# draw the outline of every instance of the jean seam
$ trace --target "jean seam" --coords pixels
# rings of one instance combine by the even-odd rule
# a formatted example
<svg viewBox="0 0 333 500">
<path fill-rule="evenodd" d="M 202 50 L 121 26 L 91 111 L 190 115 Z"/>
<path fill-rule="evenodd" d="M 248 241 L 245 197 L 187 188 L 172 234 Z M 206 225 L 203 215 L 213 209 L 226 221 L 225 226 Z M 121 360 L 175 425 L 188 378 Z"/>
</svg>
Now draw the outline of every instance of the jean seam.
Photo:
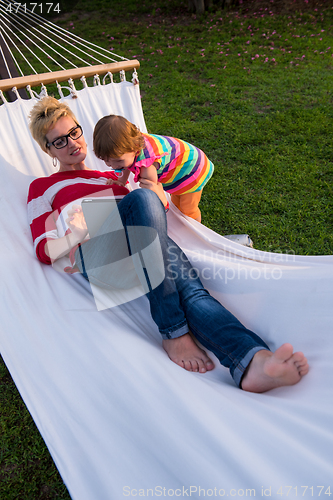
<svg viewBox="0 0 333 500">
<path fill-rule="evenodd" d="M 266 349 L 262 346 L 256 345 L 251 347 L 247 349 L 242 350 L 244 351 L 239 355 L 240 360 L 234 368 L 232 374 L 233 379 L 235 379 L 234 374 L 238 369 L 241 373 L 241 375 L 240 380 L 238 385 L 240 386 L 241 381 L 244 374 L 251 360 L 250 360 L 246 366 L 243 365 L 242 362 L 248 353 L 252 350 L 257 349 L 255 348 Z"/>
<path fill-rule="evenodd" d="M 230 352 L 227 351 L 222 348 L 221 345 L 215 343 L 208 337 L 200 332 L 194 327 L 192 327 L 192 331 L 198 338 L 200 342 L 200 337 L 215 347 L 217 351 L 218 351 L 229 358 L 232 364 L 229 368 L 231 374 L 233 379 L 235 380 L 234 374 L 238 369 L 242 374 L 240 378 L 239 384 L 237 383 L 235 384 L 240 386 L 241 381 L 244 374 L 249 363 L 248 363 L 246 367 L 242 366 L 242 361 L 251 350 L 258 348 L 258 350 L 269 350 L 268 348 L 253 341 L 254 344 L 248 348 L 243 349 L 242 353 L 238 355 L 237 354 L 237 358 L 233 357 Z M 235 365 L 235 361 L 239 360 Z"/>
<path fill-rule="evenodd" d="M 166 329 L 159 329 L 160 333 L 163 335 L 167 335 L 181 329 L 183 327 L 187 325 L 187 321 L 185 320 L 175 325 L 170 328 L 170 327 Z"/>
<path fill-rule="evenodd" d="M 234 359 L 233 358 L 228 351 L 223 350 L 223 348 L 218 344 L 217 344 L 210 339 L 212 338 L 207 337 L 196 329 L 195 327 L 192 327 L 192 331 L 195 335 L 196 336 L 203 338 L 205 340 L 213 346 L 217 348 L 217 350 L 221 352 L 223 355 L 227 355 L 230 360 L 234 363 Z"/>
<path fill-rule="evenodd" d="M 254 346 L 248 350 L 247 351 L 241 359 L 241 360 L 235 368 L 232 375 L 234 380 L 240 389 L 241 387 L 242 389 L 241 385 L 243 377 L 255 354 L 261 350 L 266 350 L 270 351 L 270 349 L 268 348 L 263 346 L 257 345 L 258 346 Z M 252 356 L 249 360 L 246 366 L 242 365 L 242 362 L 249 352 L 254 351 Z M 240 377 L 236 376 L 236 378 L 234 375 L 237 370 L 240 372 Z M 237 381 L 235 380 L 237 377 Z"/>
</svg>

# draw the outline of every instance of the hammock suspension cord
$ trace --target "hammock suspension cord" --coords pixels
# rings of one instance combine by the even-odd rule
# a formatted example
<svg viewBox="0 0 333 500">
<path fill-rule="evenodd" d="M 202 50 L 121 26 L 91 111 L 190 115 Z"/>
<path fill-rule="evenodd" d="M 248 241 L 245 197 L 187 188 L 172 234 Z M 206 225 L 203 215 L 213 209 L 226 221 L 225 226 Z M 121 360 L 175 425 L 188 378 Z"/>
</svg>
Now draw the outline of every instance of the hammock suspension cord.
<svg viewBox="0 0 333 500">
<path fill-rule="evenodd" d="M 30 41 L 41 50 L 45 54 L 63 69 L 65 69 L 61 64 L 54 59 L 45 51 L 33 40 L 28 36 L 26 34 L 26 38 Z M 51 46 L 45 42 L 46 47 L 47 47 L 58 55 L 64 59 L 70 64 L 75 67 L 77 67 L 74 64 L 57 51 Z M 14 33 L 15 35 L 24 46 L 27 49 L 32 53 L 34 57 L 38 58 L 23 41 Z M 40 43 L 40 38 L 30 30 L 26 28 L 26 31 L 36 38 Z M 62 47 L 59 43 L 53 40 L 49 37 L 45 37 L 49 40 L 53 41 L 57 46 Z M 37 28 L 30 25 L 23 19 L 23 22 L 38 32 Z M 67 48 L 63 47 L 62 49 L 79 58 L 79 56 L 77 56 L 73 53 L 68 50 Z M 21 22 L 17 20 L 17 25 L 24 27 L 24 26 Z M 8 25 L 5 25 L 4 21 L 1 21 L 6 27 L 8 29 L 12 32 Z M 39 59 L 40 62 L 50 71 L 51 71 L 43 62 Z M 90 65 L 85 60 L 81 59 L 86 65 Z M 15 15 L 17 14 L 12 14 L 14 18 L 19 17 Z M 5 17 L 1 13 L 0 14 L 1 17 Z M 38 73 L 35 71 L 34 69 L 35 73 Z"/>
<path fill-rule="evenodd" d="M 3 48 L 7 49 L 9 58 L 14 62 L 19 73 L 24 77 L 24 72 L 16 58 L 17 53 L 29 67 L 32 73 L 38 76 L 40 72 L 35 69 L 26 56 L 24 51 L 45 68 L 50 73 L 55 70 L 50 68 L 29 46 L 29 42 L 61 70 L 68 73 L 70 68 L 63 67 L 65 61 L 71 68 L 79 69 L 75 63 L 63 55 L 65 53 L 85 65 L 85 69 L 97 63 L 103 66 L 112 63 L 118 64 L 122 61 L 131 63 L 131 61 L 91 42 L 85 41 L 80 37 L 51 22 L 46 20 L 38 14 L 26 8 L 26 4 L 22 4 L 8 0 L 0 0 L 0 55 L 10 79 L 13 76 L 5 54 Z M 61 87 L 55 77 L 55 80 L 60 96 L 64 97 L 61 89 L 66 88 L 75 98 L 76 92 L 73 79 L 69 78 L 69 87 Z M 47 93 L 46 88 L 41 81 L 41 94 L 37 94 L 28 84 L 26 88 L 31 96 L 42 97 Z M 131 65 L 134 70 L 132 83 L 138 83 L 136 68 L 139 63 Z M 120 72 L 120 81 L 126 81 L 125 71 L 116 68 L 115 72 Z M 113 84 L 113 76 L 111 70 L 106 68 L 107 73 L 103 79 L 103 85 L 108 75 Z M 93 85 L 101 85 L 98 74 L 94 75 Z M 14 84 L 12 91 L 20 98 L 17 89 Z M 81 77 L 83 87 L 87 86 L 85 78 Z M 2 101 L 6 101 L 0 88 L 0 97 Z M 82 58 L 81 55 L 92 60 L 93 64 Z M 55 57 L 61 58 L 62 65 Z M 49 44 L 51 43 L 56 46 L 58 50 Z M 75 78 L 79 77 L 75 72 Z M 130 68 L 126 65 L 126 70 Z M 65 44 L 69 45 L 68 49 Z M 20 16 L 18 14 L 20 8 Z"/>
</svg>

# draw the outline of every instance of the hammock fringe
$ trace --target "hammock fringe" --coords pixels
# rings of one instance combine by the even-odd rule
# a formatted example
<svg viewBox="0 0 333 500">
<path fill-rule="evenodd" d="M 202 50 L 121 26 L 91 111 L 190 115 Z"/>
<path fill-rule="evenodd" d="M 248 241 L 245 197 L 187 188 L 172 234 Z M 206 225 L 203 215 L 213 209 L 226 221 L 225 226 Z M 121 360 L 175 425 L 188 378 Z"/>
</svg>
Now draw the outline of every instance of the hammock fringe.
<svg viewBox="0 0 333 500">
<path fill-rule="evenodd" d="M 126 71 L 133 71 L 131 82 L 135 85 L 139 83 L 136 69 L 141 65 L 138 60 L 132 60 L 86 67 L 60 71 L 7 79 L 0 80 L 0 98 L 5 103 L 7 101 L 2 93 L 11 90 L 16 94 L 17 98 L 21 98 L 16 90 L 26 88 L 32 98 L 32 92 L 35 97 L 44 97 L 46 90 L 46 84 L 56 83 L 60 97 L 64 97 L 62 90 L 63 88 L 69 91 L 73 98 L 77 97 L 73 79 L 80 79 L 86 89 L 87 85 L 86 78 L 93 75 L 93 86 L 101 85 L 100 78 L 100 74 L 105 74 L 102 81 L 105 86 L 105 80 L 108 76 L 113 84 L 114 83 L 113 76 L 115 73 L 119 73 L 121 82 L 126 81 Z M 31 87 L 41 86 L 41 94 L 36 93 Z M 62 87 L 59 82 L 68 81 L 70 87 Z"/>
</svg>

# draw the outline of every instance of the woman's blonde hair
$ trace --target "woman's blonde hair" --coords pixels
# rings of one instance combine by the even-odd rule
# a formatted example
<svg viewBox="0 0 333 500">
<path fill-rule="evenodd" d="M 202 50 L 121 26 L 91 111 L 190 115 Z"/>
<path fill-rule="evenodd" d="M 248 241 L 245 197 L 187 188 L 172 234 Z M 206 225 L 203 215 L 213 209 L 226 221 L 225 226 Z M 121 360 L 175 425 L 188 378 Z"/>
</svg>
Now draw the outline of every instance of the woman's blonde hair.
<svg viewBox="0 0 333 500">
<path fill-rule="evenodd" d="M 46 145 L 48 142 L 46 135 L 51 128 L 55 125 L 58 120 L 64 116 L 68 116 L 72 118 L 77 125 L 79 124 L 72 110 L 65 104 L 60 102 L 54 97 L 47 96 L 43 98 L 34 105 L 29 115 L 30 122 L 29 123 L 30 132 L 43 151 L 48 152 L 48 149 Z"/>
<path fill-rule="evenodd" d="M 144 137 L 138 128 L 124 117 L 116 115 L 109 115 L 100 119 L 96 124 L 93 135 L 93 147 L 95 155 L 101 159 L 114 158 L 118 158 L 126 153 L 139 151 L 145 147 Z"/>
</svg>

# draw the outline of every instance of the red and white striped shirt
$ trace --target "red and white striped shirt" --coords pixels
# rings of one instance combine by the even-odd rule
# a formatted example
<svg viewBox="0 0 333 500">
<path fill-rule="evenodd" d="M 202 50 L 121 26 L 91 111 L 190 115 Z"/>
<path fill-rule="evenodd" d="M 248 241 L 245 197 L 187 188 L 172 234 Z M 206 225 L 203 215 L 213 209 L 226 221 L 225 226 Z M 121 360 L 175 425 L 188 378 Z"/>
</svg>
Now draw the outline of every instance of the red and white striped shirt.
<svg viewBox="0 0 333 500">
<path fill-rule="evenodd" d="M 117 180 L 117 176 L 112 172 L 104 172 L 89 170 L 81 170 L 79 171 L 71 171 L 59 172 L 46 177 L 37 178 L 30 184 L 27 203 L 28 203 L 28 214 L 36 256 L 42 263 L 51 264 L 51 259 L 45 254 L 45 245 L 48 240 L 55 239 L 65 236 L 71 231 L 65 221 L 67 217 L 67 210 L 75 203 L 79 203 L 85 197 L 95 195 L 105 196 L 112 192 L 113 196 L 120 197 L 125 196 L 130 191 L 125 187 L 114 184 L 108 186 L 106 183 L 108 179 Z M 71 251 L 72 255 L 77 247 Z M 108 194 L 106 190 L 110 190 Z"/>
</svg>

